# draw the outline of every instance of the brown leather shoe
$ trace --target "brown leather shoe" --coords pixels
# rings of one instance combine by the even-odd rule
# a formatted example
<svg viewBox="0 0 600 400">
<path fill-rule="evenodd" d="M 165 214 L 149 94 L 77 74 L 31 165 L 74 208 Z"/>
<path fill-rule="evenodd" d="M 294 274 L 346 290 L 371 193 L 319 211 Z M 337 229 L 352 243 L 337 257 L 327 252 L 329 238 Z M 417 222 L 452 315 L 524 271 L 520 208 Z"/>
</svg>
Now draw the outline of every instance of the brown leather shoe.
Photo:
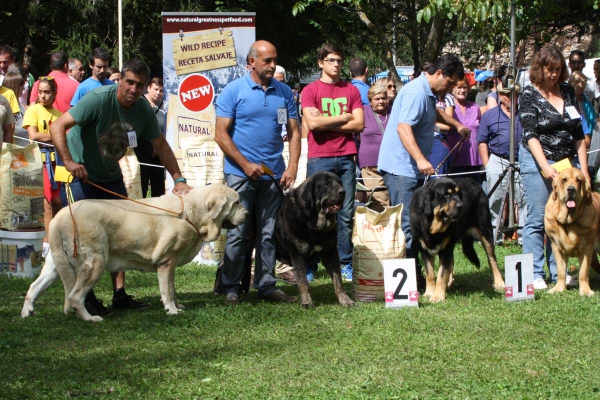
<svg viewBox="0 0 600 400">
<path fill-rule="evenodd" d="M 277 279 L 286 283 L 290 285 L 297 285 L 296 277 L 294 272 L 293 270 L 289 270 L 279 274 L 276 274 Z"/>
<path fill-rule="evenodd" d="M 294 296 L 287 295 L 280 289 L 276 289 L 276 290 L 269 294 L 270 295 L 263 296 L 259 296 L 260 299 L 273 302 L 280 302 L 291 303 L 296 302 L 297 298 Z"/>
</svg>

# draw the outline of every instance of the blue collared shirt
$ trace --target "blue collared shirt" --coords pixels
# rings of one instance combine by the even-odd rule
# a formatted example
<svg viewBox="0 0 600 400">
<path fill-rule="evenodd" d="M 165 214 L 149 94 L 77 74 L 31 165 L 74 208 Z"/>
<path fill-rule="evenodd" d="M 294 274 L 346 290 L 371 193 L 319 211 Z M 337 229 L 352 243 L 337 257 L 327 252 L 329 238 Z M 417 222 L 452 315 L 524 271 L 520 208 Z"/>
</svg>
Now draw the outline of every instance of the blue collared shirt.
<svg viewBox="0 0 600 400">
<path fill-rule="evenodd" d="M 216 100 L 216 116 L 232 119 L 232 127 L 228 132 L 237 148 L 248 161 L 259 165 L 263 163 L 273 171 L 276 178 L 280 178 L 286 168 L 282 154 L 284 146 L 281 135 L 282 125 L 278 123 L 278 109 L 287 109 L 287 120 L 298 117 L 292 92 L 289 86 L 274 79 L 270 80 L 269 86 L 266 91 L 251 79 L 251 75 L 249 72 L 246 76 L 233 81 L 226 86 Z M 229 158 L 225 157 L 224 173 L 240 176 L 245 176 L 243 170 Z M 267 175 L 260 179 L 270 179 Z"/>
<path fill-rule="evenodd" d="M 487 143 L 490 152 L 504 158 L 509 158 L 510 147 L 509 142 L 510 119 L 505 113 L 501 111 L 501 107 L 497 106 L 492 108 L 485 112 L 481 118 L 480 124 L 477 133 L 477 139 L 478 143 Z M 514 144 L 515 148 L 515 159 L 518 159 L 518 147 L 521 142 L 522 134 L 523 130 L 520 121 L 518 111 L 515 116 L 516 118 L 516 135 Z"/>
<path fill-rule="evenodd" d="M 351 79 L 351 84 L 355 86 L 359 91 L 361 96 L 361 100 L 364 106 L 365 105 L 370 105 L 370 103 L 368 99 L 368 91 L 370 87 L 369 85 L 364 82 L 360 80 L 355 79 Z"/>
<path fill-rule="evenodd" d="M 401 142 L 397 129 L 400 122 L 411 126 L 417 145 L 425 157 L 429 158 L 433 144 L 435 122 L 437 117 L 436 102 L 436 97 L 431 90 L 425 72 L 417 78 L 411 81 L 402 88 L 394 102 L 390 116 L 390 120 L 385 131 L 380 150 L 378 162 L 378 169 L 396 175 L 419 179 L 423 179 L 424 175 L 419 170 L 415 161 L 410 155 Z"/>
</svg>

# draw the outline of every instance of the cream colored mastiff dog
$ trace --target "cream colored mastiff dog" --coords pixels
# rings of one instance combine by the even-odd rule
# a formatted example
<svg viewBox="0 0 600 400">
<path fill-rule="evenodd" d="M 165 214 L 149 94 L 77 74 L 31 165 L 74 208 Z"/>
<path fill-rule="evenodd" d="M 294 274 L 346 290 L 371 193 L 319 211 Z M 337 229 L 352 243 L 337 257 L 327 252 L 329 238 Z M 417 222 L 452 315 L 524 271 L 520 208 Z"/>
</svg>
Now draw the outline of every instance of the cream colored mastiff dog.
<svg viewBox="0 0 600 400">
<path fill-rule="evenodd" d="M 148 272 L 157 272 L 161 299 L 168 314 L 177 314 L 184 307 L 176 302 L 174 282 L 175 267 L 187 264 L 198 254 L 203 243 L 217 240 L 221 227 L 231 228 L 243 222 L 248 212 L 240 205 L 238 193 L 222 184 L 215 184 L 194 190 L 181 198 L 171 193 L 157 198 L 143 199 L 141 202 L 180 213 L 183 202 L 185 214 L 198 230 L 182 217 L 126 200 L 82 200 L 71 205 L 77 228 L 77 258 L 73 258 L 73 221 L 68 207 L 63 208 L 52 220 L 49 234 L 51 250 L 39 277 L 29 288 L 22 311 L 22 318 L 33 314 L 36 297 L 60 277 L 65 287 L 65 300 L 64 311 L 67 315 L 72 307 L 79 317 L 87 321 L 102 321 L 102 317 L 89 315 L 84 306 L 85 296 L 96 284 L 104 271 L 138 270 Z"/>
</svg>

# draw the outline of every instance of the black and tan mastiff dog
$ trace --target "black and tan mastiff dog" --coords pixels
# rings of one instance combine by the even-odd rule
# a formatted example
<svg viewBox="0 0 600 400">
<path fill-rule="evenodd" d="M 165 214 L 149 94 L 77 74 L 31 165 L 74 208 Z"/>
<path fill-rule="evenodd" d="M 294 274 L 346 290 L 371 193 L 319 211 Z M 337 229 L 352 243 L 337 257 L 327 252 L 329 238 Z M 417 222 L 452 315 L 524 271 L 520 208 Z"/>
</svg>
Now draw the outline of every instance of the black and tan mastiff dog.
<svg viewBox="0 0 600 400">
<path fill-rule="evenodd" d="M 410 207 L 410 227 L 413 240 L 412 244 L 415 254 L 421 252 L 426 272 L 426 290 L 424 294 L 432 302 L 445 301 L 446 289 L 451 283 L 454 264 L 453 254 L 456 243 L 461 239 L 464 255 L 478 268 L 480 264 L 473 246 L 474 239 L 479 240 L 485 250 L 494 280 L 493 286 L 497 290 L 504 289 L 504 282 L 497 265 L 494 249 L 493 233 L 490 212 L 487 198 L 480 185 L 470 178 L 451 179 L 442 177 L 438 179 L 431 180 L 414 192 Z M 438 254 L 441 262 L 436 283 L 434 274 L 434 259 Z"/>
<path fill-rule="evenodd" d="M 306 274 L 307 267 L 312 255 L 318 254 L 332 279 L 335 292 L 341 305 L 348 306 L 356 305 L 343 290 L 340 268 L 340 261 L 338 251 L 338 235 L 337 214 L 341 209 L 345 196 L 345 191 L 338 176 L 330 172 L 318 172 L 285 196 L 282 206 L 278 214 L 276 223 L 277 259 L 282 262 L 293 266 L 295 272 L 301 300 L 302 307 L 308 308 L 313 306 Z"/>
</svg>

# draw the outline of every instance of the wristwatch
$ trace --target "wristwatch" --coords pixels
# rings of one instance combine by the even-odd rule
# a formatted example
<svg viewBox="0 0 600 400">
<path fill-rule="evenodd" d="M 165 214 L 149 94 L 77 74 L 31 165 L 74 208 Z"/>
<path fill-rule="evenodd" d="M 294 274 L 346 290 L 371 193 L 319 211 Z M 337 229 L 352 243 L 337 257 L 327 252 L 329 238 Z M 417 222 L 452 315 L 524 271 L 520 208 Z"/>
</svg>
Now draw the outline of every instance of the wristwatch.
<svg viewBox="0 0 600 400">
<path fill-rule="evenodd" d="M 187 180 L 183 177 L 181 177 L 177 179 L 173 182 L 176 184 L 181 182 L 187 184 Z"/>
</svg>

